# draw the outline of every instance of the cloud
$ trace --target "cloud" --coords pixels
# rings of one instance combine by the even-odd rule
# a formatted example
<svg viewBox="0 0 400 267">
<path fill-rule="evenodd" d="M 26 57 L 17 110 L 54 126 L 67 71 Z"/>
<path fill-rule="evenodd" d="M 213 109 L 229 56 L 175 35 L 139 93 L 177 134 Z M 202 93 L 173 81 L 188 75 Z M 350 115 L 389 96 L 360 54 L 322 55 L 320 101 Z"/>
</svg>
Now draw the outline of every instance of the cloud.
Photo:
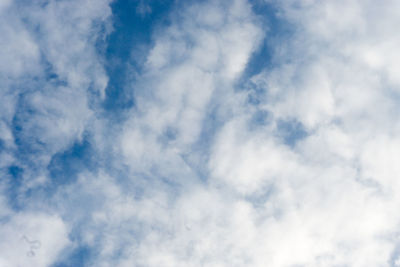
<svg viewBox="0 0 400 267">
<path fill-rule="evenodd" d="M 26 167 L 24 174 L 29 181 L 45 175 L 44 170 L 54 154 L 65 149 L 73 143 L 75 139 L 81 139 L 87 123 L 93 115 L 91 104 L 96 99 L 89 99 L 91 91 L 100 96 L 104 95 L 107 78 L 101 65 L 95 47 L 96 40 L 101 37 L 101 25 L 107 23 L 107 18 L 111 13 L 107 2 L 99 2 L 95 5 L 89 1 L 83 2 L 44 1 L 40 4 L 13 2 L 5 6 L 2 11 L 4 13 L 2 27 L 3 42 L 1 52 L 2 64 L 2 76 L 1 81 L 4 86 L 1 91 L 3 101 L 2 110 L 2 140 L 5 149 L 2 157 L 15 157 L 14 164 Z"/>
<path fill-rule="evenodd" d="M 3 239 L 0 245 L 1 249 L 0 258 L 0 264 L 3 266 L 24 266 L 28 265 L 37 266 L 48 266 L 56 260 L 63 248 L 69 244 L 67 227 L 58 216 L 37 213 L 15 214 L 8 222 L 2 223 L 1 232 Z"/>
<path fill-rule="evenodd" d="M 384 5 L 371 1 L 232 1 L 174 2 L 167 17 L 154 22 L 149 43 L 139 45 L 150 48 L 139 56 L 135 46 L 122 65 L 136 73 L 111 85 L 115 70 L 109 71 L 106 67 L 114 58 L 101 49 L 112 30 L 113 5 L 106 1 L 46 1 L 24 5 L 10 1 L 0 2 L 2 42 L 0 52 L 1 111 L 0 132 L 1 214 L 0 265 L 17 265 L 53 266 L 72 264 L 86 266 L 395 266 L 399 260 L 398 172 L 399 145 L 397 116 L 398 112 L 397 44 L 399 39 L 394 29 L 398 19 L 396 1 L 389 1 Z M 133 14 L 144 21 L 158 13 L 156 3 L 131 2 Z M 120 90 L 133 96 L 132 107 L 103 106 L 114 96 L 110 90 Z M 260 49 L 269 49 L 271 64 L 256 63 L 268 59 L 256 57 Z M 291 30 L 269 36 L 270 28 L 279 23 Z M 266 67 L 248 72 L 248 66 Z M 256 9 L 265 5 L 266 15 Z"/>
<path fill-rule="evenodd" d="M 291 266 L 295 265 L 320 266 L 346 265 L 353 266 L 385 266 L 390 260 L 397 246 L 397 226 L 399 218 L 392 213 L 399 200 L 395 194 L 397 170 L 394 163 L 396 147 L 396 99 L 386 67 L 379 70 L 360 61 L 356 51 L 371 40 L 381 40 L 379 31 L 371 25 L 389 16 L 391 8 L 381 10 L 371 18 L 367 16 L 373 7 L 366 3 L 352 2 L 347 4 L 287 1 L 275 4 L 281 18 L 294 26 L 294 33 L 277 48 L 274 60 L 277 64 L 250 78 L 249 86 L 256 86 L 262 92 L 257 106 L 246 103 L 245 93 L 236 91 L 230 79 L 241 74 L 229 68 L 219 71 L 213 68 L 219 87 L 225 94 L 214 93 L 212 97 L 219 109 L 215 116 L 222 121 L 209 150 L 205 188 L 200 185 L 194 186 L 214 193 L 196 201 L 183 192 L 177 198 L 204 216 L 188 228 L 199 226 L 203 229 L 187 233 L 173 218 L 180 217 L 198 218 L 190 210 L 182 210 L 169 216 L 170 220 L 161 227 L 165 231 L 151 233 L 139 246 L 139 253 L 146 253 L 144 258 L 149 260 L 140 263 L 146 266 L 157 266 L 162 262 L 168 266 L 197 266 L 203 264 L 209 266 Z M 154 95 L 159 100 L 157 107 L 147 106 L 142 113 L 155 112 L 149 120 L 157 126 L 146 128 L 156 135 L 175 121 L 177 112 L 168 108 L 181 106 L 182 98 L 179 84 Z M 150 68 L 161 68 L 168 73 L 167 62 L 184 61 L 185 55 L 196 50 L 196 45 L 189 48 L 178 38 L 183 31 L 173 30 L 177 46 L 156 44 L 150 55 Z M 296 121 L 307 134 L 290 146 L 285 142 L 280 121 Z M 186 128 L 178 128 L 173 136 L 177 141 L 172 140 L 161 149 L 148 150 L 149 162 L 156 154 L 156 166 L 165 159 L 157 157 L 171 146 L 179 147 L 178 153 L 184 154 L 185 148 L 180 142 L 187 140 L 180 135 Z M 263 125 L 250 127 L 253 115 L 262 110 L 272 117 Z M 132 140 L 132 146 L 123 145 L 128 160 L 143 155 Z M 216 61 L 195 59 L 202 66 L 212 67 Z M 197 201 L 207 203 L 208 199 L 212 202 L 205 211 L 197 205 Z M 141 148 L 155 148 L 153 140 Z M 139 135 L 136 140 L 140 148 L 144 138 Z M 232 61 L 237 54 L 227 49 Z M 394 36 L 385 36 L 385 40 L 397 41 Z M 333 19 L 343 16 L 343 20 L 336 24 Z M 159 173 L 170 175 L 162 166 Z M 181 77 L 168 74 L 176 82 Z M 203 92 L 209 83 L 202 82 Z M 175 177 L 191 175 L 173 173 Z M 235 205 L 243 205 L 244 213 Z M 222 20 L 215 17 L 216 26 Z M 211 39 L 209 49 L 215 44 Z M 178 73 L 186 73 L 186 68 Z M 223 117 L 224 112 L 231 116 Z M 172 47 L 179 47 L 177 52 Z"/>
<path fill-rule="evenodd" d="M 133 161 L 150 158 L 161 163 L 163 150 L 172 157 L 178 153 L 182 153 L 199 139 L 202 129 L 202 124 L 209 114 L 208 109 L 212 109 L 215 102 L 225 91 L 232 90 L 233 84 L 245 67 L 251 52 L 255 50 L 263 35 L 255 19 L 251 15 L 250 6 L 242 1 L 235 1 L 234 5 L 229 8 L 229 12 L 224 12 L 225 4 L 218 1 L 214 3 L 198 4 L 188 7 L 183 11 L 177 11 L 173 24 L 161 33 L 155 36 L 154 47 L 149 53 L 143 76 L 138 83 L 135 90 L 137 108 L 126 125 L 121 140 L 122 151 L 130 165 L 137 166 Z M 163 139 L 167 144 L 162 148 Z M 243 38 L 236 38 L 239 34 Z"/>
<path fill-rule="evenodd" d="M 107 79 L 95 45 L 107 32 L 101 28 L 107 26 L 111 10 L 107 1 L 98 2 L 88 1 L 1 1 L 0 7 L 1 17 L 0 33 L 3 37 L 0 43 L 0 99 L 0 143 L 2 212 L 1 216 L 2 236 L 0 257 L 2 266 L 49 266 L 57 260 L 61 251 L 70 245 L 69 236 L 70 227 L 64 223 L 64 219 L 57 215 L 57 211 L 51 212 L 44 199 L 49 200 L 51 192 L 47 188 L 49 184 L 56 183 L 49 175 L 47 168 L 53 156 L 66 150 L 69 146 L 82 139 L 88 123 L 92 120 L 94 112 L 92 103 L 103 97 Z"/>
</svg>

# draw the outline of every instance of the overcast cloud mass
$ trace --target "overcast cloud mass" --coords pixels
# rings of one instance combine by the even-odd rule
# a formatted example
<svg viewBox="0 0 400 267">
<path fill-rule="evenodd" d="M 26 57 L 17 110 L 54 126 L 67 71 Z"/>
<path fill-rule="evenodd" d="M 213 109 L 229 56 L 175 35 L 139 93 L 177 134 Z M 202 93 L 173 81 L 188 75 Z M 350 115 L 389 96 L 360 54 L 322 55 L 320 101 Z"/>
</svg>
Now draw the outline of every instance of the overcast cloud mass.
<svg viewBox="0 0 400 267">
<path fill-rule="evenodd" d="M 0 0 L 0 267 L 199 267 L 242 267 L 369 267 L 400 266 L 400 30 L 400 2 L 395 0 L 188 0 Z"/>
</svg>

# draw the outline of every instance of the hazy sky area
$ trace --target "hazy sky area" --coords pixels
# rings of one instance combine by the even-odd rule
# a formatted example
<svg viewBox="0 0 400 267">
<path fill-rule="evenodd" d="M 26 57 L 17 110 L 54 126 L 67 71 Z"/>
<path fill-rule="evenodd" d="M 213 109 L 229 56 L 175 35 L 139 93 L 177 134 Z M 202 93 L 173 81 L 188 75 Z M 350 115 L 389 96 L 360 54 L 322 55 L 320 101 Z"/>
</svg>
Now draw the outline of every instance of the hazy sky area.
<svg viewBox="0 0 400 267">
<path fill-rule="evenodd" d="M 37 0 L 0 0 L 0 267 L 394 267 L 400 264 L 400 0 Z"/>
</svg>

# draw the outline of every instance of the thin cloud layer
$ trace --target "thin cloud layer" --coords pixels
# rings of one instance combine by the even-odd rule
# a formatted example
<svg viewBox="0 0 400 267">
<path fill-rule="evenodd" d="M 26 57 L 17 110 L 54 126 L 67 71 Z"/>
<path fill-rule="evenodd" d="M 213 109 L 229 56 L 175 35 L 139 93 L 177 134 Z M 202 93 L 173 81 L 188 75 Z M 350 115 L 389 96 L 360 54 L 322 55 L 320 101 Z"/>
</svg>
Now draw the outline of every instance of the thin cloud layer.
<svg viewBox="0 0 400 267">
<path fill-rule="evenodd" d="M 138 1 L 126 6 L 138 20 L 153 26 L 145 29 L 151 39 L 120 39 L 134 41 L 112 46 L 131 51 L 119 59 L 108 46 L 118 40 L 118 35 L 110 36 L 122 20 L 117 17 L 115 2 L 85 1 L 0 1 L 0 32 L 4 37 L 0 43 L 0 171 L 1 175 L 0 190 L 0 266 L 277 266 L 400 266 L 398 207 L 400 203 L 397 160 L 400 156 L 398 113 L 398 35 L 395 30 L 399 16 L 398 2 L 354 1 L 207 1 L 171 2 L 165 17 L 157 18 L 158 3 Z M 123 101 L 111 99 L 126 95 L 133 98 L 131 106 L 117 107 Z M 124 75 L 116 77 L 115 66 L 122 66 Z M 268 49 L 268 59 L 259 56 L 262 49 Z M 266 66 L 249 71 L 249 66 Z"/>
</svg>

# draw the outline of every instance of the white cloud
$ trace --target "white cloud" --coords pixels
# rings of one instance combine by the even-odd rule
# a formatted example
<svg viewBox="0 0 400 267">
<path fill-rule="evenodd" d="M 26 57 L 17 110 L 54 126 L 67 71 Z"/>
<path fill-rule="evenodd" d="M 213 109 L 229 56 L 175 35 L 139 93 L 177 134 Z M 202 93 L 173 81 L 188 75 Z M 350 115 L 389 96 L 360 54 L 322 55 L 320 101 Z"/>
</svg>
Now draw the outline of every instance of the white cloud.
<svg viewBox="0 0 400 267">
<path fill-rule="evenodd" d="M 68 238 L 68 228 L 59 217 L 46 214 L 34 213 L 15 214 L 8 222 L 2 224 L 0 232 L 2 239 L 0 243 L 0 266 L 48 266 L 58 258 L 59 254 L 70 242 Z"/>
<path fill-rule="evenodd" d="M 108 32 L 101 33 L 102 24 L 106 29 L 111 11 L 108 1 L 89 1 L 0 1 L 0 85 L 0 136 L 1 186 L 0 251 L 0 266 L 50 266 L 60 257 L 59 253 L 71 244 L 68 236 L 71 229 L 60 216 L 56 215 L 59 211 L 49 212 L 49 202 L 44 203 L 46 190 L 38 197 L 22 194 L 28 190 L 33 190 L 48 182 L 47 166 L 54 154 L 64 150 L 75 141 L 80 140 L 88 124 L 92 120 L 94 111 L 89 107 L 88 90 L 98 91 L 101 96 L 108 81 L 95 46 L 96 40 Z M 20 173 L 12 177 L 9 166 L 17 166 L 21 168 Z M 13 201 L 21 207 L 19 212 L 14 211 Z"/>
<path fill-rule="evenodd" d="M 1 198 L 2 216 L 10 219 L 2 223 L 0 234 L 6 237 L 0 244 L 0 264 L 46 266 L 56 261 L 61 250 L 82 245 L 94 250 L 88 266 L 304 266 L 387 266 L 398 263 L 399 229 L 400 216 L 395 213 L 400 203 L 397 177 L 400 173 L 397 162 L 400 147 L 398 115 L 398 64 L 396 48 L 400 39 L 393 30 L 398 21 L 398 2 L 390 1 L 383 5 L 373 1 L 269 1 L 277 10 L 279 19 L 294 29 L 273 52 L 274 65 L 249 78 L 249 84 L 262 91 L 257 105 L 248 103 L 240 79 L 252 54 L 266 34 L 247 0 L 213 1 L 177 6 L 171 15 L 171 24 L 154 32 L 153 44 L 141 73 L 133 85 L 136 105 L 125 124 L 109 130 L 100 117 L 95 121 L 96 110 L 88 108 L 86 91 L 91 83 L 101 93 L 108 81 L 92 42 L 98 36 L 96 20 L 107 24 L 110 9 L 107 2 L 53 2 L 32 10 L 22 8 L 32 25 L 40 26 L 38 31 L 33 30 L 14 17 L 15 23 L 0 26 L 9 38 L 4 47 L 16 55 L 14 65 L 4 72 L 10 77 L 3 81 L 8 85 L 1 93 L 9 104 L 3 106 L 0 136 L 11 151 L 14 141 L 8 124 L 18 111 L 17 100 L 32 108 L 35 114 L 18 114 L 23 122 L 25 139 L 36 138 L 47 145 L 46 151 L 34 157 L 45 166 L 51 156 L 79 138 L 89 124 L 95 126 L 94 146 L 107 156 L 99 157 L 99 171 L 81 173 L 77 181 L 60 188 L 45 209 L 59 215 L 28 211 L 39 204 L 27 205 L 26 210 L 16 215 Z M 64 85 L 49 84 L 39 89 L 24 91 L 24 98 L 19 98 L 9 89 L 24 76 L 43 75 L 44 67 L 23 69 L 20 65 L 25 60 L 37 65 L 44 56 Z M 299 123 L 306 133 L 288 145 L 278 124 L 282 121 Z M 254 126 L 254 115 L 262 111 L 268 111 L 268 122 Z M 13 8 L 13 3 L 0 2 L 0 13 Z M 3 153 L 0 160 L 10 162 L 15 160 L 10 153 Z M 69 242 L 70 233 L 80 238 Z"/>
<path fill-rule="evenodd" d="M 365 64 L 359 53 L 367 42 L 380 42 L 381 38 L 397 44 L 397 37 L 389 35 L 383 37 L 377 28 L 372 27 L 375 21 L 390 20 L 395 26 L 396 16 L 391 17 L 389 12 L 393 7 L 383 9 L 369 17 L 375 2 L 303 2 L 288 1 L 275 4 L 281 12 L 281 19 L 293 24 L 294 34 L 280 48 L 274 59 L 278 65 L 252 78 L 253 83 L 266 92 L 258 108 L 270 112 L 272 120 L 269 125 L 253 129 L 249 125 L 252 113 L 257 109 L 245 104 L 242 94 L 227 89 L 238 74 L 234 68 L 241 65 L 241 56 L 234 52 L 240 47 L 245 48 L 251 38 L 226 39 L 228 45 L 221 56 L 227 58 L 218 61 L 202 57 L 202 49 L 195 46 L 189 49 L 182 41 L 178 42 L 181 54 L 170 58 L 172 45 L 165 46 L 162 54 L 157 42 L 150 60 L 162 60 L 151 68 L 169 69 L 167 63 L 176 58 L 184 62 L 185 55 L 195 51 L 195 60 L 203 68 L 211 68 L 214 74 L 213 81 L 225 85 L 223 98 L 212 99 L 217 103 L 232 99 L 236 106 L 221 103 L 221 108 L 232 109 L 232 117 L 217 133 L 209 159 L 209 174 L 207 188 L 197 189 L 206 192 L 197 200 L 193 191 L 180 195 L 174 207 L 186 202 L 184 208 L 162 207 L 172 211 L 169 220 L 147 235 L 134 254 L 144 266 L 156 266 L 162 264 L 169 266 L 291 266 L 295 265 L 318 266 L 387 266 L 398 243 L 397 226 L 400 218 L 393 213 L 400 200 L 396 195 L 398 169 L 395 160 L 397 156 L 397 105 L 395 81 L 389 74 L 396 69 L 392 61 L 381 56 L 384 50 L 369 51 L 371 64 Z M 174 72 L 173 80 L 177 85 L 154 95 L 162 97 L 156 108 L 149 106 L 142 111 L 156 112 L 149 121 L 156 122 L 158 132 L 179 120 L 174 109 L 181 105 L 183 97 L 177 73 L 188 73 L 184 71 Z M 280 137 L 278 121 L 294 119 L 304 125 L 307 135 L 291 146 L 285 145 Z M 200 31 L 199 36 L 211 43 L 206 54 L 215 55 L 216 41 Z M 184 151 L 178 142 L 186 139 L 179 136 L 177 141 L 171 142 L 165 148 L 179 146 L 178 153 Z M 183 30 L 177 27 L 172 33 L 178 39 Z M 222 62 L 222 66 L 231 66 L 221 71 L 214 67 Z M 175 221 L 181 217 L 190 222 L 186 225 Z M 162 150 L 157 150 L 157 165 L 161 160 Z M 213 14 L 216 25 L 222 20 Z M 249 56 L 243 53 L 243 62 L 248 61 Z M 224 33 L 229 34 L 230 27 L 226 26 Z M 231 21 L 232 28 L 237 29 L 236 24 Z M 136 151 L 133 141 L 131 151 Z M 184 91 L 190 94 L 198 92 Z"/>
<path fill-rule="evenodd" d="M 374 11 L 377 3 L 373 1 L 362 2 L 358 1 L 343 2 L 331 1 L 318 2 L 284 1 L 276 4 L 281 13 L 281 18 L 293 23 L 295 33 L 281 48 L 275 59 L 279 65 L 254 77 L 252 81 L 267 92 L 259 106 L 272 114 L 272 127 L 278 120 L 294 118 L 302 123 L 308 132 L 308 136 L 298 141 L 288 154 L 283 154 L 289 149 L 272 137 L 269 127 L 253 132 L 246 128 L 246 124 L 229 123 L 227 127 L 216 140 L 214 154 L 210 162 L 215 178 L 234 185 L 234 189 L 242 193 L 255 192 L 271 179 L 267 175 L 274 174 L 273 186 L 274 192 L 264 204 L 279 210 L 279 219 L 274 223 L 267 217 L 263 226 L 258 228 L 261 234 L 265 230 L 270 241 L 261 245 L 270 256 L 269 266 L 291 266 L 297 264 L 309 266 L 331 266 L 335 265 L 364 266 L 387 266 L 393 252 L 398 244 L 397 227 L 400 218 L 392 212 L 400 199 L 396 198 L 398 169 L 395 162 L 398 143 L 397 104 L 395 80 L 389 74 L 396 69 L 391 60 L 376 55 L 385 53 L 378 44 L 371 53 L 375 64 L 365 64 L 358 55 L 367 42 L 398 43 L 400 39 L 394 34 L 381 35 L 389 25 L 396 25 L 397 18 L 391 10 L 395 10 L 395 3 L 390 3 Z M 232 136 L 240 136 L 237 141 L 232 142 Z M 264 159 L 267 163 L 260 164 Z"/>
<path fill-rule="evenodd" d="M 106 30 L 111 11 L 108 1 L 53 1 L 43 2 L 9 2 L 2 6 L 0 33 L 3 37 L 0 42 L 0 82 L 2 86 L 0 93 L 2 102 L 0 106 L 1 116 L 1 131 L 0 136 L 4 141 L 7 151 L 2 153 L 1 158 L 9 158 L 14 154 L 18 153 L 18 145 L 24 153 L 23 158 L 29 158 L 41 174 L 33 173 L 28 169 L 23 173 L 30 179 L 36 179 L 35 176 L 42 176 L 48 163 L 54 154 L 65 149 L 75 141 L 80 139 L 88 121 L 93 117 L 93 112 L 89 107 L 89 89 L 103 95 L 108 79 L 98 57 L 95 47 L 96 38 L 102 38 L 101 26 L 105 25 Z M 17 160 L 14 164 L 26 164 Z"/>
<path fill-rule="evenodd" d="M 202 4 L 197 4 L 177 13 L 173 24 L 155 36 L 154 48 L 150 51 L 146 65 L 146 71 L 136 88 L 136 97 L 139 114 L 133 114 L 131 121 L 127 123 L 122 139 L 122 150 L 128 162 L 136 168 L 140 168 L 135 160 L 147 154 L 152 157 L 154 162 L 163 162 L 162 149 L 169 155 L 188 152 L 189 147 L 198 140 L 202 129 L 202 125 L 215 99 L 232 90 L 233 83 L 244 69 L 251 54 L 257 47 L 263 35 L 255 19 L 251 13 L 250 6 L 244 1 L 236 1 L 231 5 L 218 1 Z M 163 148 L 159 141 L 169 132 L 171 136 L 167 137 L 169 144 Z M 211 20 L 216 22 L 213 27 L 209 26 Z M 148 150 L 143 153 L 141 149 Z"/>
<path fill-rule="evenodd" d="M 100 263 L 118 266 L 244 266 L 387 266 L 398 243 L 397 227 L 400 217 L 393 213 L 400 200 L 396 195 L 397 155 L 397 134 L 395 90 L 385 68 L 377 70 L 378 64 L 364 65 L 358 56 L 349 53 L 376 33 L 363 25 L 368 22 L 366 15 L 371 7 L 359 1 L 340 5 L 332 1 L 303 3 L 286 1 L 277 3 L 281 19 L 294 24 L 294 33 L 280 48 L 274 59 L 278 65 L 251 78 L 252 82 L 265 92 L 256 108 L 245 102 L 245 93 L 233 90 L 235 84 L 262 36 L 261 27 L 243 0 L 227 9 L 197 4 L 156 37 L 149 55 L 145 73 L 136 87 L 138 108 L 123 129 L 120 147 L 130 174 L 130 183 L 137 185 L 140 175 L 146 174 L 142 195 L 137 199 L 120 191 L 122 198 L 95 215 L 107 228 L 129 221 L 132 235 L 120 237 L 122 232 L 111 230 L 103 240 Z M 196 162 L 207 176 L 202 179 L 184 155 L 202 153 L 191 148 L 198 141 L 211 107 L 216 109 L 215 120 L 224 123 L 218 126 L 207 155 L 207 164 Z M 283 142 L 278 124 L 280 120 L 293 120 L 303 124 L 307 134 L 290 146 Z M 272 115 L 267 125 L 251 126 L 252 115 L 259 110 L 266 110 Z M 334 19 L 342 15 L 344 20 L 334 25 Z M 112 209 L 119 215 L 111 218 Z M 117 250 L 121 257 L 113 258 Z"/>
</svg>

